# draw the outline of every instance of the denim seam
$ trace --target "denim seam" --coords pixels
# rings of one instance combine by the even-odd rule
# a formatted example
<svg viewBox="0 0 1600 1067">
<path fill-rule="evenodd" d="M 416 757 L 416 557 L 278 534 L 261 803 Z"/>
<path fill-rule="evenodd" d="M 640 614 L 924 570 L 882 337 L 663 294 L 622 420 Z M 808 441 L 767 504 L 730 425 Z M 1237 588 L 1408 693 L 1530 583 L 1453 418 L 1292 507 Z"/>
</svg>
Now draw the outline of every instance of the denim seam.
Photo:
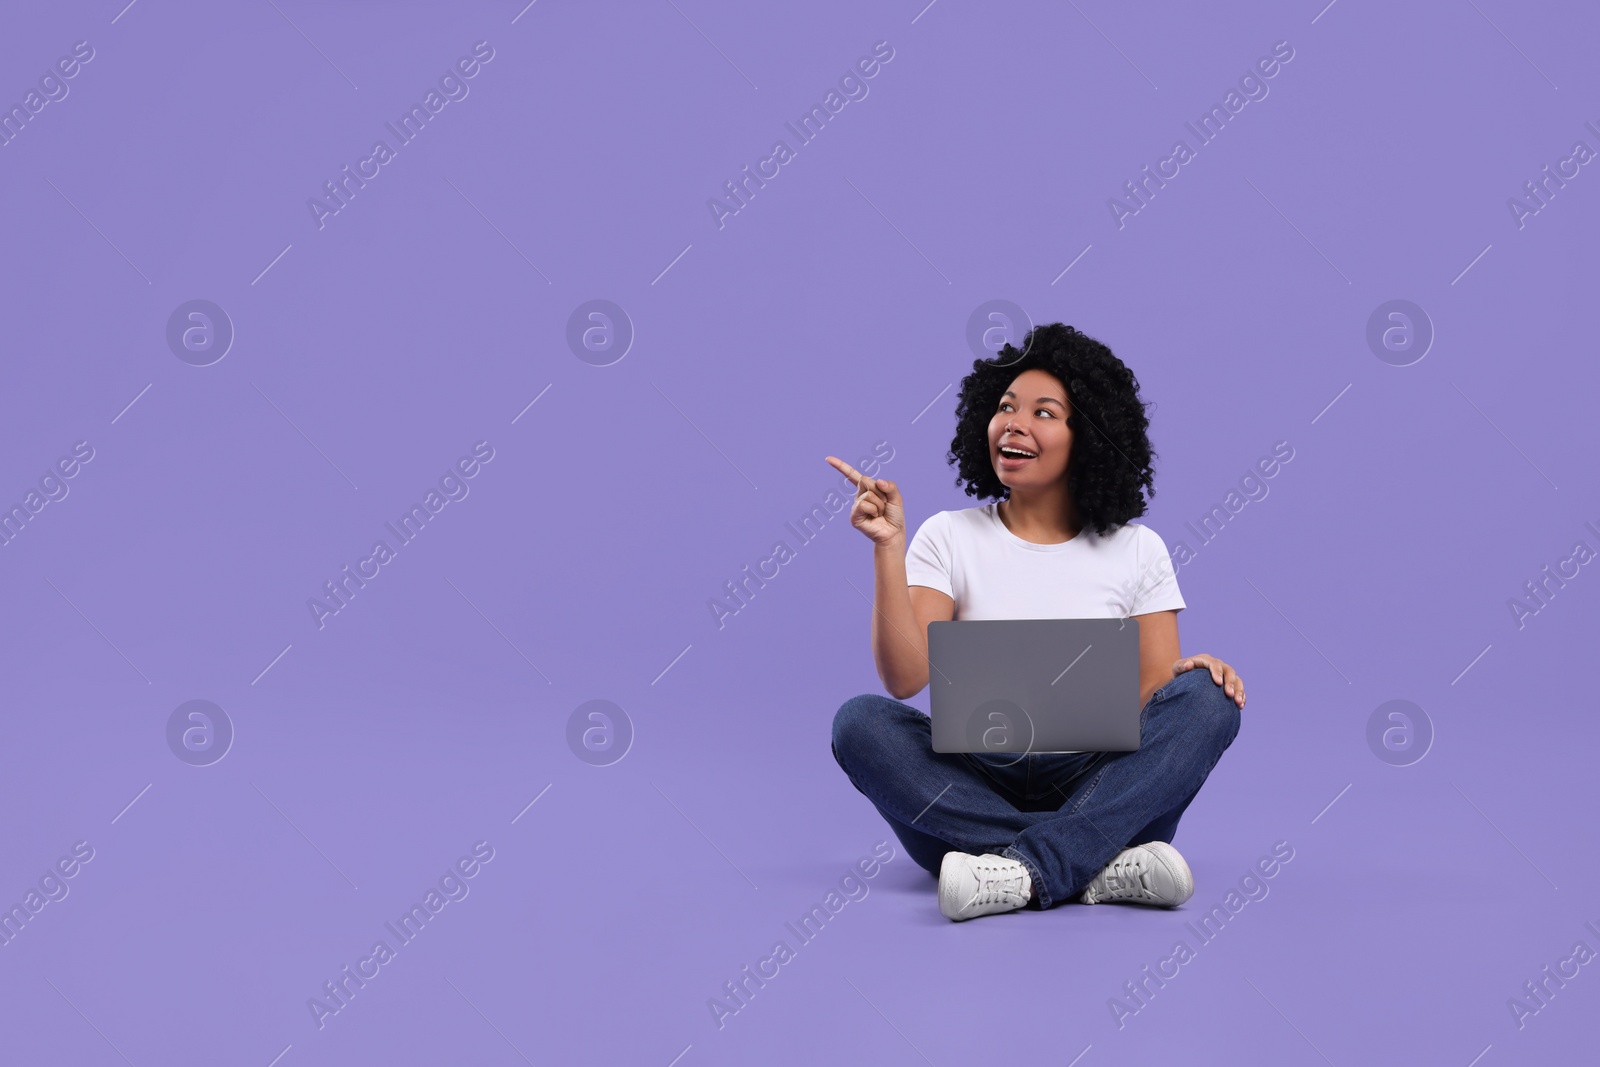
<svg viewBox="0 0 1600 1067">
<path fill-rule="evenodd" d="M 1231 746 L 1232 738 L 1230 738 L 1228 743 L 1222 746 L 1222 749 L 1218 751 L 1216 755 L 1207 765 L 1201 776 L 1203 782 L 1208 779 L 1211 773 L 1215 768 L 1224 754 L 1227 748 Z M 1146 823 L 1159 816 L 1160 813 L 1144 816 L 1149 813 L 1142 813 L 1139 817 Z M 1098 776 L 1095 782 L 1094 785 L 1098 785 Z M 1141 720 L 1141 734 L 1142 732 L 1143 723 Z M 1075 806 L 1073 814 L 1078 810 Z M 1153 698 L 1151 703 L 1155 702 Z"/>
<path fill-rule="evenodd" d="M 1023 864 L 1029 873 L 1037 892 L 1041 908 L 1050 908 L 1053 903 L 1034 864 L 1013 845 L 1007 847 L 1002 854 Z M 1068 814 L 1075 815 L 1081 810 L 1109 769 L 1112 761 L 1106 760 L 1089 781 Z M 1140 726 L 1142 739 L 1151 706 L 1170 695 L 1169 690 L 1182 674 L 1156 692 L 1141 711 Z M 1219 761 L 1223 753 L 1219 751 L 1216 758 L 1212 760 L 1202 777 L 1208 777 Z"/>
<path fill-rule="evenodd" d="M 1068 814 L 1076 816 L 1092 794 L 1111 766 L 1111 760 L 1106 760 L 1084 788 Z M 1165 695 L 1165 691 L 1172 683 L 1157 691 L 1141 710 L 1140 723 L 1141 739 L 1147 722 L 1149 708 Z M 1041 890 L 1041 901 L 1044 901 L 1044 894 Z"/>
<path fill-rule="evenodd" d="M 931 803 L 915 816 L 905 817 L 899 810 L 891 808 L 890 812 L 896 820 L 909 827 L 942 841 L 949 847 L 949 851 L 963 851 L 950 842 L 942 835 L 928 828 L 917 826 L 917 820 L 935 805 Z M 836 760 L 845 772 L 848 779 L 861 795 L 875 806 L 879 806 L 879 802 L 857 784 L 853 771 L 836 755 Z M 1030 877 L 1034 877 L 1033 873 L 1030 869 Z"/>
<path fill-rule="evenodd" d="M 1105 761 L 1084 789 L 1068 814 L 1076 815 L 1090 797 L 1111 766 L 1111 761 Z"/>
<path fill-rule="evenodd" d="M 1040 873 L 1033 862 L 1012 845 L 1008 845 L 1001 855 L 1021 863 L 1028 872 L 1033 889 L 1036 891 L 1041 909 L 1047 909 L 1053 905 Z"/>
<path fill-rule="evenodd" d="M 972 753 L 959 753 L 969 767 L 973 768 L 999 797 L 1016 806 L 1018 800 L 1031 799 L 1024 793 L 1020 793 L 992 774 L 992 768 L 982 760 L 976 759 Z"/>
<path fill-rule="evenodd" d="M 987 768 L 981 760 L 972 759 L 971 754 L 961 753 L 969 766 L 973 767 L 994 791 L 1010 803 L 1010 798 L 1005 794 L 1012 791 L 987 773 Z M 917 820 L 934 805 L 930 804 L 914 817 L 907 817 L 898 810 L 890 810 L 891 814 L 901 823 L 944 842 L 951 847 L 950 851 L 960 851 L 941 835 L 927 828 L 917 826 Z M 854 788 L 876 807 L 879 802 L 858 783 L 854 772 L 830 742 L 830 749 L 839 765 Z M 1030 878 L 1039 893 L 1041 902 L 1046 902 L 1049 898 L 1043 887 L 1043 881 L 1038 871 L 1030 861 L 1017 856 L 1009 857 L 1020 860 L 1029 871 Z M 920 718 L 931 725 L 931 717 L 914 708 L 909 708 Z"/>
</svg>

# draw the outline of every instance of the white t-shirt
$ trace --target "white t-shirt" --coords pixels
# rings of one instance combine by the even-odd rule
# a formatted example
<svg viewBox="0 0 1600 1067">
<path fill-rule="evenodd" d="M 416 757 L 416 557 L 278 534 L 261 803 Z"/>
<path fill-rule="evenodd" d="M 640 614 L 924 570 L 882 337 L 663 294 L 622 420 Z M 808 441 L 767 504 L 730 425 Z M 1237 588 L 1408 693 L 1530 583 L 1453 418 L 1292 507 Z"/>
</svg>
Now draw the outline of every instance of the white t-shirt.
<svg viewBox="0 0 1600 1067">
<path fill-rule="evenodd" d="M 907 584 L 937 589 L 955 600 L 955 620 L 1068 618 L 1120 618 L 1185 607 L 1168 550 L 1159 535 L 1140 523 L 1126 523 L 1101 538 L 1087 527 L 1069 541 L 1055 544 L 1033 544 L 1013 534 L 998 516 L 996 504 L 939 513 L 930 516 L 915 533 L 906 555 Z"/>
</svg>

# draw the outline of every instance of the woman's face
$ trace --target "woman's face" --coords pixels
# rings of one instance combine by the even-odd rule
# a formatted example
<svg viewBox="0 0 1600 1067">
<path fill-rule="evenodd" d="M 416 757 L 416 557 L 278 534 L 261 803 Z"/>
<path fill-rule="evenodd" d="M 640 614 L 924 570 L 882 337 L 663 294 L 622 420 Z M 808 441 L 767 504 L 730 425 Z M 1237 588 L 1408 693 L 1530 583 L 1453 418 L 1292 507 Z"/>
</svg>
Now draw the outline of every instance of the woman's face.
<svg viewBox="0 0 1600 1067">
<path fill-rule="evenodd" d="M 1043 488 L 1063 481 L 1067 467 L 1073 437 L 1066 420 L 1071 411 L 1066 390 L 1059 379 L 1042 369 L 1029 369 L 1016 377 L 1000 399 L 988 426 L 988 440 L 992 464 L 1002 484 L 1013 490 Z M 1010 455 L 1012 449 L 1031 454 L 1032 458 Z"/>
</svg>

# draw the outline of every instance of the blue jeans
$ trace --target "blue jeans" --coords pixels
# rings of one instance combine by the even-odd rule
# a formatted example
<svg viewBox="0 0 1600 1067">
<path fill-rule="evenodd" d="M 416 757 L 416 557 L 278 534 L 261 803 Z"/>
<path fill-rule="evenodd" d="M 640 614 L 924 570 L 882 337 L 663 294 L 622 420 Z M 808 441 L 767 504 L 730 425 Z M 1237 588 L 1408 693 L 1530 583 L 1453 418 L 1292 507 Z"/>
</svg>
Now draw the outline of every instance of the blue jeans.
<svg viewBox="0 0 1600 1067">
<path fill-rule="evenodd" d="M 931 719 L 913 707 L 879 694 L 858 695 L 841 705 L 832 723 L 832 753 L 855 787 L 872 802 L 917 864 L 937 876 L 945 852 L 996 853 L 1024 863 L 1043 909 L 1073 899 L 1122 849 L 1155 840 L 1171 842 L 1179 819 L 1240 729 L 1240 709 L 1204 667 L 1182 672 L 1151 696 L 1140 713 L 1140 749 L 1130 752 L 1035 753 L 935 753 L 931 746 Z"/>
</svg>

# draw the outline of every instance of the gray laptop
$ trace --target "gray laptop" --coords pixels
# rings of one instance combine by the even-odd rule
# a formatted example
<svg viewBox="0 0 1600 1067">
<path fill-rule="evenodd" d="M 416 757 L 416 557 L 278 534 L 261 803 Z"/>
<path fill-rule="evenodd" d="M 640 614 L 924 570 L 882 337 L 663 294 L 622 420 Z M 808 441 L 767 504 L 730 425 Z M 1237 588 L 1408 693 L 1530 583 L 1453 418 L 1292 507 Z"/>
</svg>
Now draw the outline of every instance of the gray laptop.
<svg viewBox="0 0 1600 1067">
<path fill-rule="evenodd" d="M 1135 618 L 934 621 L 928 624 L 932 747 L 937 753 L 1014 753 L 1074 751 L 1135 751 L 1140 743 L 1139 622 Z"/>
</svg>

